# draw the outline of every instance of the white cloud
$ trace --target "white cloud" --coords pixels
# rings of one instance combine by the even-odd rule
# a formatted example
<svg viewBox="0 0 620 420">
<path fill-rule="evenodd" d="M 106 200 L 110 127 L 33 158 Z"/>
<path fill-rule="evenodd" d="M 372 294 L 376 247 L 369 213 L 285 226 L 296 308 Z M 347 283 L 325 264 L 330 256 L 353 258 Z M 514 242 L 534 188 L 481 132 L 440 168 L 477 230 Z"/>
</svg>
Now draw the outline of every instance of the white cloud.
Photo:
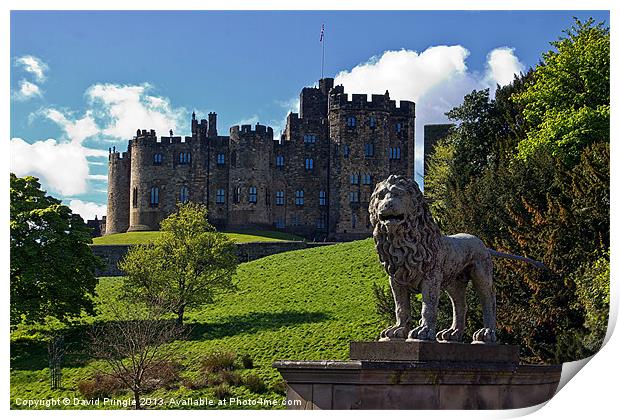
<svg viewBox="0 0 620 420">
<path fill-rule="evenodd" d="M 416 102 L 416 172 L 421 172 L 423 160 L 423 133 L 425 124 L 448 122 L 445 112 L 462 103 L 464 95 L 475 89 L 490 88 L 492 93 L 498 84 L 503 85 L 512 81 L 514 74 L 523 71 L 524 66 L 515 55 L 513 49 L 506 47 L 494 49 L 487 56 L 486 71 L 482 74 L 468 70 L 466 60 L 470 52 L 461 45 L 455 46 L 433 46 L 420 53 L 410 50 L 386 51 L 380 56 L 376 56 L 350 70 L 339 72 L 335 79 L 335 84 L 343 84 L 347 93 L 381 94 L 388 90 L 392 99 L 401 100 L 408 100 Z"/>
<path fill-rule="evenodd" d="M 42 97 L 42 92 L 39 86 L 24 79 L 19 82 L 19 89 L 13 93 L 12 98 L 19 101 L 25 101 L 30 99 L 34 97 Z"/>
<path fill-rule="evenodd" d="M 26 72 L 33 74 L 38 82 L 43 82 L 46 78 L 45 72 L 49 69 L 48 65 L 38 58 L 34 56 L 30 55 L 27 55 L 16 58 L 13 63 L 18 67 L 22 67 Z"/>
<path fill-rule="evenodd" d="M 76 120 L 70 120 L 61 111 L 51 108 L 40 111 L 42 115 L 59 125 L 63 130 L 68 138 L 73 142 L 82 144 L 83 140 L 99 133 L 99 129 L 95 121 L 91 110 L 87 111 L 85 115 L 81 118 Z"/>
<path fill-rule="evenodd" d="M 237 125 L 241 126 L 242 125 L 254 125 L 259 122 L 259 118 L 257 114 L 255 114 L 250 117 L 246 118 L 245 118 L 237 122 L 233 123 L 233 126 Z"/>
<path fill-rule="evenodd" d="M 492 50 L 487 57 L 487 79 L 502 86 L 506 85 L 512 82 L 514 79 L 515 74 L 519 74 L 525 70 L 525 65 L 519 61 L 517 57 L 514 54 L 514 48 L 502 47 Z"/>
<path fill-rule="evenodd" d="M 79 214 L 85 221 L 94 219 L 96 215 L 99 220 L 105 215 L 107 210 L 106 205 L 100 205 L 96 203 L 90 202 L 85 202 L 81 200 L 77 199 L 71 199 L 69 202 L 69 206 L 73 212 Z"/>
<path fill-rule="evenodd" d="M 173 108 L 168 98 L 154 96 L 146 94 L 152 87 L 147 83 L 139 85 L 97 84 L 90 87 L 86 93 L 96 116 L 106 120 L 101 130 L 101 134 L 118 139 L 128 140 L 135 134 L 137 129 L 155 129 L 158 135 L 167 135 L 170 129 L 176 131 L 185 127 L 188 112 L 183 108 Z"/>
<path fill-rule="evenodd" d="M 87 156 L 107 156 L 108 152 L 84 147 L 79 143 L 68 141 L 57 142 L 54 138 L 35 142 L 31 144 L 20 138 L 12 138 L 10 142 L 10 152 L 11 156 L 10 169 L 18 176 L 32 175 L 40 178 L 43 184 L 54 192 L 58 193 L 63 196 L 81 194 L 87 192 L 87 180 L 89 176 L 89 170 Z"/>
</svg>

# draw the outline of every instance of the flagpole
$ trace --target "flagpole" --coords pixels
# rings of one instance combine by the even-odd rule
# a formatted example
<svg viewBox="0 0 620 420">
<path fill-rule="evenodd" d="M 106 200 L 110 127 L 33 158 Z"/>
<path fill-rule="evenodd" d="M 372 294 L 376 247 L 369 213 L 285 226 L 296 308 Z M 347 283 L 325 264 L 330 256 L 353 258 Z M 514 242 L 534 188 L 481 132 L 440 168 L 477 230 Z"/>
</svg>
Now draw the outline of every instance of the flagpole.
<svg viewBox="0 0 620 420">
<path fill-rule="evenodd" d="M 325 44 L 324 39 L 324 24 L 322 24 L 321 31 L 321 36 L 320 38 L 322 46 L 322 51 L 321 70 L 321 79 L 323 79 L 324 75 L 324 48 Z"/>
</svg>

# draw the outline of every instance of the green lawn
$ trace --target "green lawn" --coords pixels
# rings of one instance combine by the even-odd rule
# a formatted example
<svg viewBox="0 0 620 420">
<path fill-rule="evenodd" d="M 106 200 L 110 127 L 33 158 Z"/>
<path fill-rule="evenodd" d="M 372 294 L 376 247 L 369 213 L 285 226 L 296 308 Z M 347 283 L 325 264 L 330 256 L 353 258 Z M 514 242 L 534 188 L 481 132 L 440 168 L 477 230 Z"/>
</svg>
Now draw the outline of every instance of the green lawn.
<svg viewBox="0 0 620 420">
<path fill-rule="evenodd" d="M 236 243 L 257 242 L 286 241 L 299 241 L 304 238 L 288 233 L 275 231 L 253 230 L 241 230 L 237 231 L 229 231 L 223 232 L 227 235 Z M 101 237 L 93 238 L 93 245 L 116 245 L 139 244 L 145 243 L 154 239 L 161 233 L 158 231 L 146 231 L 142 232 L 131 232 L 108 235 Z"/>
<path fill-rule="evenodd" d="M 235 280 L 239 290 L 222 296 L 216 304 L 188 313 L 185 322 L 192 327 L 191 339 L 172 343 L 176 347 L 179 360 L 185 367 L 182 376 L 191 377 L 197 376 L 199 361 L 202 356 L 216 349 L 227 348 L 240 353 L 248 353 L 254 358 L 255 370 L 271 387 L 280 380 L 279 375 L 271 366 L 274 360 L 283 359 L 307 360 L 348 358 L 349 340 L 372 340 L 384 326 L 376 314 L 371 287 L 374 281 L 387 286 L 387 279 L 378 261 L 371 239 L 278 254 L 240 265 Z M 23 329 L 13 332 L 11 343 L 11 405 L 15 408 L 16 398 L 46 398 L 79 396 L 75 389 L 78 381 L 88 377 L 96 363 L 83 354 L 80 342 L 87 324 L 93 322 L 92 318 L 83 318 L 67 339 L 71 351 L 63 371 L 63 390 L 51 391 L 49 387 L 45 344 L 37 340 L 37 335 Z M 101 278 L 98 288 L 100 310 L 116 299 L 122 278 Z M 161 390 L 154 392 L 152 396 L 168 398 L 173 397 L 195 398 L 213 395 L 210 389 L 192 390 L 181 388 L 173 390 Z M 233 387 L 233 395 L 242 398 L 259 398 L 244 387 Z M 271 389 L 262 397 L 283 398 Z M 96 321 L 106 321 L 105 317 L 100 315 Z"/>
</svg>

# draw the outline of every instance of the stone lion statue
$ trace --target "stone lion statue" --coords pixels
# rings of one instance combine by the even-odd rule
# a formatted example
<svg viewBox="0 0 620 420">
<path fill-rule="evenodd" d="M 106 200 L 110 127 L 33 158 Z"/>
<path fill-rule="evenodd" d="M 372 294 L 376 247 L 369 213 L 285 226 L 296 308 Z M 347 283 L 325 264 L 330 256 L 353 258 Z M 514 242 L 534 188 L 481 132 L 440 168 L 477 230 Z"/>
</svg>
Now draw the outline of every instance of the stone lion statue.
<svg viewBox="0 0 620 420">
<path fill-rule="evenodd" d="M 480 239 L 472 235 L 462 233 L 449 236 L 442 235 L 416 182 L 404 176 L 391 175 L 385 180 L 377 184 L 370 200 L 369 211 L 376 248 L 381 262 L 388 274 L 395 303 L 396 324 L 382 331 L 380 340 L 413 340 L 453 342 L 461 342 L 465 326 L 467 308 L 465 298 L 467 284 L 471 280 L 480 298 L 483 312 L 483 328 L 476 331 L 473 336 L 473 343 L 496 343 L 496 298 L 493 283 L 493 273 L 492 256 L 524 261 L 542 268 L 542 264 L 528 258 L 488 249 Z M 451 326 L 436 333 L 436 323 L 439 295 L 444 289 L 450 298 L 453 308 L 453 320 Z M 413 327 L 410 300 L 411 293 L 421 293 L 423 302 L 419 326 Z"/>
</svg>

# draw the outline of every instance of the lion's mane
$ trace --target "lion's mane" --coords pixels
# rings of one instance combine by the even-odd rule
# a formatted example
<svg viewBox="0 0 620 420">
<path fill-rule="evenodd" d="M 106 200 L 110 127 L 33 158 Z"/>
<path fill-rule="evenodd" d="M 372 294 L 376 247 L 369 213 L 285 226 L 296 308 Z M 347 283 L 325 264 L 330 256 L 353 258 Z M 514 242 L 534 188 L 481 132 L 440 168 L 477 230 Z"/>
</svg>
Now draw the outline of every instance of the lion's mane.
<svg viewBox="0 0 620 420">
<path fill-rule="evenodd" d="M 373 227 L 373 235 L 380 260 L 386 271 L 398 284 L 418 289 L 426 274 L 431 272 L 434 267 L 441 244 L 441 234 L 437 225 L 432 218 L 428 205 L 416 183 L 406 177 L 398 176 L 392 176 L 378 185 L 372 195 L 369 207 L 370 220 Z M 397 183 L 410 195 L 411 199 L 405 201 L 405 218 L 402 228 L 395 234 L 389 233 L 387 229 L 379 220 L 378 210 L 379 200 L 377 196 L 382 188 L 387 188 Z"/>
</svg>

